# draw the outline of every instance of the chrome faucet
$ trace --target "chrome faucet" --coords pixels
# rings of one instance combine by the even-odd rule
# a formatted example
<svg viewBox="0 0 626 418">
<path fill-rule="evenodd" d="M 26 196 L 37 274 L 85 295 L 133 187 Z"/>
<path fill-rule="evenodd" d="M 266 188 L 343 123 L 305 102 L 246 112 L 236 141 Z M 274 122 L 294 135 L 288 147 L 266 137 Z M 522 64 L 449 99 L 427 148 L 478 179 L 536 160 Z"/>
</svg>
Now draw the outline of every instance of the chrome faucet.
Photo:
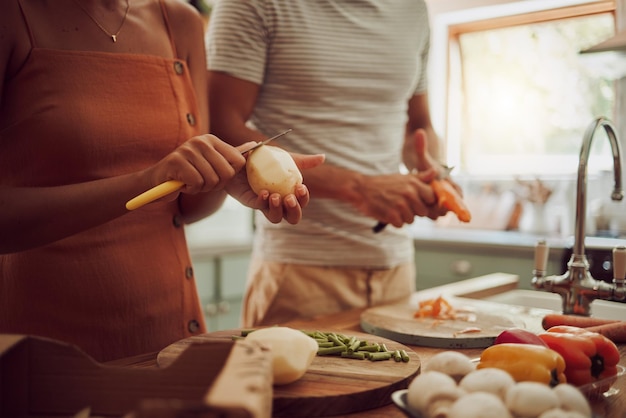
<svg viewBox="0 0 626 418">
<path fill-rule="evenodd" d="M 622 246 L 613 249 L 613 265 L 614 277 L 612 283 L 594 279 L 590 273 L 588 260 L 585 254 L 585 228 L 587 189 L 587 166 L 593 137 L 598 128 L 603 127 L 609 139 L 613 156 L 614 188 L 610 198 L 615 201 L 622 201 L 624 194 L 622 188 L 621 151 L 614 127 L 610 121 L 604 118 L 597 118 L 589 126 L 585 132 L 579 158 L 576 203 L 576 216 L 573 253 L 568 263 L 568 269 L 562 276 L 545 276 L 549 249 L 545 241 L 541 241 L 537 244 L 535 252 L 535 268 L 533 272 L 532 284 L 536 289 L 554 292 L 560 295 L 562 299 L 563 313 L 587 316 L 591 314 L 591 302 L 596 299 L 613 300 L 621 301 L 626 299 L 626 289 L 624 277 L 626 273 L 626 247 Z"/>
</svg>

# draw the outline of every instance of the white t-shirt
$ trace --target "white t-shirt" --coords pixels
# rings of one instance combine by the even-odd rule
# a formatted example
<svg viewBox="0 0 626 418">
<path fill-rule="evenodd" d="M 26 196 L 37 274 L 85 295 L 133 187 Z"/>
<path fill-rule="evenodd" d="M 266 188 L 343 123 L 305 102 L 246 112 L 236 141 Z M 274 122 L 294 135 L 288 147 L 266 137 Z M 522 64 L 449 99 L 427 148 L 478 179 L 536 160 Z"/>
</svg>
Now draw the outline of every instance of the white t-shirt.
<svg viewBox="0 0 626 418">
<path fill-rule="evenodd" d="M 429 32 L 428 12 L 424 0 L 219 0 L 212 12 L 207 35 L 207 67 L 261 85 L 258 100 L 250 121 L 262 133 L 271 136 L 290 128 L 293 132 L 277 141 L 287 150 L 307 154 L 326 153 L 326 163 L 372 175 L 396 173 L 400 170 L 408 101 L 413 94 L 425 91 Z M 376 220 L 363 215 L 350 205 L 336 200 L 312 197 L 299 225 L 270 224 L 261 213 L 256 215 L 255 254 L 267 260 L 302 264 L 386 268 L 413 261 L 413 242 L 406 232 L 389 226 L 377 235 L 372 230 Z"/>
</svg>

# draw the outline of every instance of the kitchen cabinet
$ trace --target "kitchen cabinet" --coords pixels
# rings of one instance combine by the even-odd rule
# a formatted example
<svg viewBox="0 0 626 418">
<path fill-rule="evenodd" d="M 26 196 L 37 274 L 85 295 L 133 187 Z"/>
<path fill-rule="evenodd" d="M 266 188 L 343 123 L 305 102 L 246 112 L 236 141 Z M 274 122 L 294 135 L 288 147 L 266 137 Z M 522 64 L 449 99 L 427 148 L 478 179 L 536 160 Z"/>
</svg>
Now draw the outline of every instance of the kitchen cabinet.
<svg viewBox="0 0 626 418">
<path fill-rule="evenodd" d="M 461 231 L 439 230 L 432 233 L 423 233 L 415 239 L 415 252 L 417 290 L 422 290 L 496 272 L 515 274 L 520 277 L 519 289 L 532 289 L 531 281 L 534 267 L 534 244 L 541 238 L 512 232 L 488 233 L 480 231 Z M 560 242 L 550 248 L 547 270 L 549 274 L 561 274 L 565 271 L 562 266 L 562 257 L 566 247 Z"/>
<path fill-rule="evenodd" d="M 474 251 L 446 248 L 438 251 L 432 250 L 418 249 L 415 256 L 417 273 L 417 289 L 421 290 L 466 279 L 477 276 L 481 276 L 498 271 L 518 275 L 520 279 L 519 288 L 524 289 L 532 289 L 531 282 L 534 265 L 533 255 L 495 254 L 478 250 Z M 549 261 L 549 271 L 558 272 L 560 265 L 560 258 Z"/>
<path fill-rule="evenodd" d="M 246 277 L 250 259 L 251 244 L 247 241 L 239 244 L 213 245 L 209 247 L 196 247 L 191 249 L 191 254 L 196 283 L 208 331 L 212 331 L 238 328 L 243 297 L 245 289 Z"/>
<path fill-rule="evenodd" d="M 414 239 L 416 270 L 416 288 L 422 290 L 496 272 L 519 275 L 519 289 L 532 289 L 531 282 L 534 266 L 534 246 L 543 237 L 531 234 L 508 231 L 493 231 L 440 228 L 417 228 L 411 231 Z M 251 238 L 223 242 L 217 241 L 190 245 L 196 280 L 209 331 L 238 328 L 251 250 Z M 567 252 L 572 246 L 572 237 L 550 237 L 546 239 L 550 249 L 547 270 L 548 275 L 563 274 L 566 270 Z M 616 245 L 624 245 L 624 240 L 604 239 L 586 237 L 587 249 L 597 247 L 612 248 Z"/>
</svg>

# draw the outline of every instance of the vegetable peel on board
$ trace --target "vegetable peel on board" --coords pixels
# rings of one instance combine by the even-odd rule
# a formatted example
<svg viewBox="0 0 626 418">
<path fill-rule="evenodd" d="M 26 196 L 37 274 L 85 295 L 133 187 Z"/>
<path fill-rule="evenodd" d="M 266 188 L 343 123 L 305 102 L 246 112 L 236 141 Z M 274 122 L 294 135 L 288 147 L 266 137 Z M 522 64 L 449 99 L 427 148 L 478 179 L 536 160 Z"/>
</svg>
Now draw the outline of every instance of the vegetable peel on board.
<svg viewBox="0 0 626 418">
<path fill-rule="evenodd" d="M 439 297 L 419 301 L 418 306 L 418 310 L 414 312 L 414 318 L 431 318 L 439 320 L 462 320 L 470 322 L 474 322 L 476 320 L 476 316 L 474 312 L 462 311 L 460 309 L 456 308 L 447 300 L 442 296 L 437 296 Z"/>
</svg>

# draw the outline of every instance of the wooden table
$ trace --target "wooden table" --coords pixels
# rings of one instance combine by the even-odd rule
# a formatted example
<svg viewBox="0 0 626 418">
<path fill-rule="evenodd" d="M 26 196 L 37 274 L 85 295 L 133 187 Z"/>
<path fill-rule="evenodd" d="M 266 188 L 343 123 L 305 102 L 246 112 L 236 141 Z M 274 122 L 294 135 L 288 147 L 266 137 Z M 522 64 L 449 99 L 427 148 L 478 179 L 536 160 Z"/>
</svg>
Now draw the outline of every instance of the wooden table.
<svg viewBox="0 0 626 418">
<path fill-rule="evenodd" d="M 516 288 L 518 280 L 517 276 L 497 273 L 492 275 L 488 275 L 418 292 L 412 295 L 411 298 L 422 298 L 442 294 L 451 294 L 465 297 L 480 298 Z M 282 325 L 298 329 L 330 329 L 349 332 L 362 332 L 360 325 L 360 318 L 363 308 L 304 321 L 292 321 Z M 626 375 L 617 381 L 613 387 L 621 392 L 617 395 L 592 401 L 592 407 L 597 417 L 608 418 L 626 418 Z M 337 416 L 333 418 L 405 418 L 404 413 L 391 402 L 389 405 L 348 415 Z M 112 364 L 140 367 L 150 367 L 156 365 L 156 353 L 150 353 L 143 356 L 117 361 Z M 420 358 L 423 365 L 435 354 L 445 349 L 408 345 Z M 480 356 L 482 349 L 458 349 L 462 352 L 472 358 Z M 626 344 L 620 344 L 619 348 L 621 356 L 621 365 L 626 366 Z M 527 319 L 534 321 L 534 329 L 540 328 L 540 320 L 536 317 Z"/>
<path fill-rule="evenodd" d="M 322 317 L 309 321 L 296 321 L 290 322 L 284 325 L 300 329 L 322 329 L 331 327 L 334 329 L 349 331 L 362 331 L 359 324 L 362 310 L 354 310 L 340 314 Z M 620 379 L 614 386 L 616 389 L 620 390 L 621 394 L 604 399 L 600 399 L 593 402 L 592 405 L 594 411 L 599 417 L 610 418 L 626 418 L 626 376 Z M 368 418 L 405 418 L 404 413 L 393 404 L 379 408 L 348 415 L 340 416 L 347 418 L 361 417 Z M 410 346 L 419 356 L 423 365 L 434 355 L 443 349 L 427 347 Z M 461 350 L 456 350 L 466 354 L 471 357 L 479 357 L 483 349 L 465 349 Z M 626 345 L 622 344 L 619 347 L 621 356 L 621 360 L 620 364 L 626 366 Z"/>
<path fill-rule="evenodd" d="M 363 310 L 359 309 L 338 314 L 321 317 L 306 321 L 294 321 L 283 324 L 297 329 L 322 329 L 345 330 L 347 335 L 350 331 L 362 332 L 360 325 L 360 316 Z M 609 418 L 622 418 L 626 417 L 626 377 L 623 377 L 613 386 L 622 393 L 606 399 L 602 398 L 592 402 L 593 411 L 598 417 Z M 336 416 L 332 418 L 406 418 L 405 414 L 392 403 L 383 407 L 347 415 Z M 110 364 L 138 367 L 153 367 L 156 363 L 156 353 L 150 353 L 142 356 L 117 361 Z M 408 346 L 417 353 L 424 365 L 433 355 L 443 350 L 439 348 Z M 471 357 L 479 357 L 482 349 L 461 349 L 460 351 Z M 622 344 L 619 347 L 622 359 L 620 363 L 626 367 L 626 345 Z"/>
</svg>

